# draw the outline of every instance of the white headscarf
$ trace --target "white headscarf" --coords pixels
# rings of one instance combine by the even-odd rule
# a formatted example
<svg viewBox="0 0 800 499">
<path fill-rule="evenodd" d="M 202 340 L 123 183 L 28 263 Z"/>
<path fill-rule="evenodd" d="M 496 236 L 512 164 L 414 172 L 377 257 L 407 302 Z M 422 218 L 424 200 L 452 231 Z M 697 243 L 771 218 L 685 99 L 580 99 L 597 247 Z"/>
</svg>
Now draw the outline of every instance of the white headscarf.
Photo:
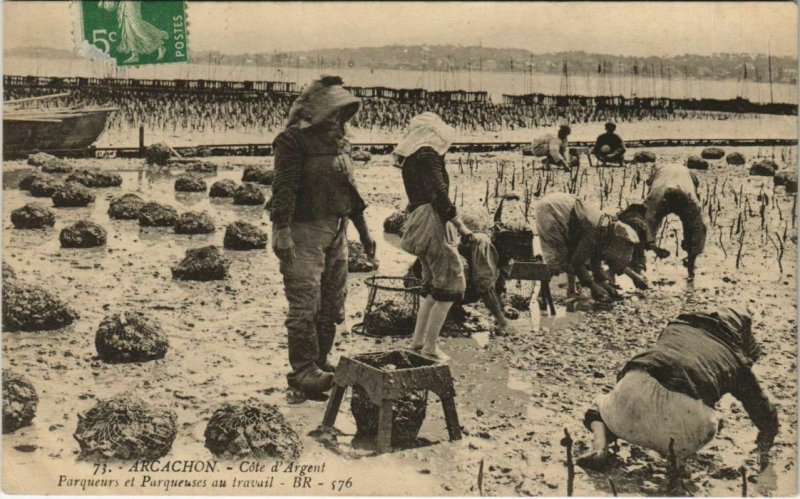
<svg viewBox="0 0 800 499">
<path fill-rule="evenodd" d="M 455 130 L 447 124 L 436 114 L 432 112 L 424 112 L 412 118 L 404 136 L 392 153 L 396 156 L 407 157 L 423 147 L 431 147 L 440 155 L 445 154 L 450 147 L 455 137 Z"/>
</svg>

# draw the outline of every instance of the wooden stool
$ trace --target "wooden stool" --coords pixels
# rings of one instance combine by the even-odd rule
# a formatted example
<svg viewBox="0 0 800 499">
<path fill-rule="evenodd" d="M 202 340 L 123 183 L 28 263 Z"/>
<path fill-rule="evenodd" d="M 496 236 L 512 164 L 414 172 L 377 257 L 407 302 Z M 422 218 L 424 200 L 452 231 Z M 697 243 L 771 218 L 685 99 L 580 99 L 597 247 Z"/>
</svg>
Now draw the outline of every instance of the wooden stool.
<svg viewBox="0 0 800 499">
<path fill-rule="evenodd" d="M 510 273 L 509 279 L 513 279 L 531 281 L 540 281 L 542 288 L 542 297 L 549 308 L 551 315 L 556 314 L 553 298 L 550 289 L 549 284 L 551 277 L 549 270 L 546 264 L 542 262 L 520 261 L 514 261 Z"/>
<path fill-rule="evenodd" d="M 342 356 L 337 366 L 334 378 L 334 384 L 322 423 L 322 427 L 333 427 L 347 386 L 359 385 L 366 391 L 372 403 L 379 408 L 377 447 L 379 452 L 391 451 L 393 416 L 393 403 L 410 392 L 423 390 L 432 391 L 440 398 L 442 405 L 450 441 L 461 439 L 461 430 L 454 400 L 455 392 L 449 366 L 407 350 L 392 350 L 390 351 L 361 354 L 353 357 Z M 388 363 L 399 367 L 395 370 L 382 370 Z M 410 363 L 412 367 L 401 367 Z"/>
</svg>

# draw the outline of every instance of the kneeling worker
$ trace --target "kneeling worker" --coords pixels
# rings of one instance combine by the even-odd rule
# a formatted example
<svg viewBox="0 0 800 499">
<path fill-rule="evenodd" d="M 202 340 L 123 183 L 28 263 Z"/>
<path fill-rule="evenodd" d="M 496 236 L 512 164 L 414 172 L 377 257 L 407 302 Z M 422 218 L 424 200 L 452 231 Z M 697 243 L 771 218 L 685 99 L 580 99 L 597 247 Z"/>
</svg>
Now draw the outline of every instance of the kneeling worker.
<svg viewBox="0 0 800 499">
<path fill-rule="evenodd" d="M 593 450 L 577 460 L 578 466 L 598 470 L 608 465 L 607 447 L 612 440 L 618 437 L 638 446 L 654 450 L 670 458 L 670 440 L 674 438 L 673 449 L 678 465 L 709 443 L 718 430 L 717 414 L 714 408 L 722 396 L 729 393 L 739 400 L 759 431 L 756 441 L 763 468 L 778 430 L 778 413 L 760 386 L 751 368 L 762 352 L 751 331 L 751 319 L 748 313 L 724 306 L 711 313 L 684 313 L 666 326 L 652 349 L 636 356 L 625 365 L 618 377 L 619 381 L 610 393 L 600 396 L 586 414 L 584 423 L 594 434 Z"/>
<path fill-rule="evenodd" d="M 615 133 L 616 125 L 612 121 L 605 124 L 606 132 L 598 137 L 592 152 L 602 164 L 609 163 L 618 163 L 622 166 L 626 149 L 621 138 Z"/>
</svg>

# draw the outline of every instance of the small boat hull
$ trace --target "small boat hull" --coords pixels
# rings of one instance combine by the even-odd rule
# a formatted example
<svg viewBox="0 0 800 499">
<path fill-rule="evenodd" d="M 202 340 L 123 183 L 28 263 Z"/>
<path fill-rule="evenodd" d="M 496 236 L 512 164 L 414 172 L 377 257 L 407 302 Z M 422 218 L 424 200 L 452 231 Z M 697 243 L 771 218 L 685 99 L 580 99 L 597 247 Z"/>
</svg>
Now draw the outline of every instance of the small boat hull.
<svg viewBox="0 0 800 499">
<path fill-rule="evenodd" d="M 16 115 L 12 114 L 4 116 L 3 123 L 3 156 L 7 158 L 23 156 L 35 152 L 67 152 L 78 153 L 87 149 L 95 142 L 105 129 L 113 109 L 78 111 L 51 119 L 43 119 L 35 114 Z"/>
</svg>

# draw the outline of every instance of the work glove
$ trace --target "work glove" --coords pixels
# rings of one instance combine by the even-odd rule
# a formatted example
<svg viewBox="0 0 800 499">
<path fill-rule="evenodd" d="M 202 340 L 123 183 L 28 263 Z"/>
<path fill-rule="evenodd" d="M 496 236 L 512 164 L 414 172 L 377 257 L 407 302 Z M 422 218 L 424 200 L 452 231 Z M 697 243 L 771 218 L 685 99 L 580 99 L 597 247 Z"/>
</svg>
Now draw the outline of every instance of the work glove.
<svg viewBox="0 0 800 499">
<path fill-rule="evenodd" d="M 360 240 L 365 252 L 369 259 L 374 259 L 376 255 L 377 245 L 376 241 L 367 234 L 361 237 Z"/>
<path fill-rule="evenodd" d="M 636 288 L 640 290 L 648 290 L 649 288 L 649 284 L 646 278 L 645 278 L 641 276 L 638 278 L 632 278 L 632 280 Z"/>
<path fill-rule="evenodd" d="M 456 228 L 460 236 L 464 237 L 471 236 L 472 232 L 464 223 L 462 219 L 460 214 L 458 214 L 454 217 L 450 221 Z"/>
<path fill-rule="evenodd" d="M 470 234 L 462 235 L 461 238 L 461 244 L 465 245 L 466 246 L 472 246 L 475 242 L 475 237 L 474 233 L 468 233 Z"/>
<path fill-rule="evenodd" d="M 620 299 L 621 297 L 619 291 L 619 287 L 613 284 L 609 281 L 604 281 L 597 284 L 604 289 L 610 298 L 615 299 Z"/>
<path fill-rule="evenodd" d="M 756 440 L 758 452 L 758 460 L 761 471 L 769 465 L 770 457 L 770 451 L 773 445 L 776 434 L 776 431 L 768 431 L 760 430 Z"/>
<path fill-rule="evenodd" d="M 595 301 L 600 302 L 607 302 L 611 300 L 609 294 L 603 287 L 596 283 L 593 283 L 590 287 L 592 297 Z"/>
<path fill-rule="evenodd" d="M 370 261 L 374 261 L 376 256 L 377 246 L 376 242 L 369 233 L 367 233 L 360 236 L 360 240 L 364 249 L 365 254 L 366 254 Z"/>
<path fill-rule="evenodd" d="M 670 251 L 659 247 L 653 247 L 652 249 L 656 255 L 657 259 L 663 259 L 668 258 L 670 255 Z"/>
<path fill-rule="evenodd" d="M 688 257 L 683 259 L 683 265 L 687 268 L 688 272 L 688 276 L 690 279 L 695 277 L 695 259 L 690 257 Z"/>
<path fill-rule="evenodd" d="M 292 264 L 295 256 L 294 243 L 292 236 L 290 227 L 286 227 L 278 229 L 273 228 L 272 249 L 281 262 L 288 265 Z"/>
</svg>

